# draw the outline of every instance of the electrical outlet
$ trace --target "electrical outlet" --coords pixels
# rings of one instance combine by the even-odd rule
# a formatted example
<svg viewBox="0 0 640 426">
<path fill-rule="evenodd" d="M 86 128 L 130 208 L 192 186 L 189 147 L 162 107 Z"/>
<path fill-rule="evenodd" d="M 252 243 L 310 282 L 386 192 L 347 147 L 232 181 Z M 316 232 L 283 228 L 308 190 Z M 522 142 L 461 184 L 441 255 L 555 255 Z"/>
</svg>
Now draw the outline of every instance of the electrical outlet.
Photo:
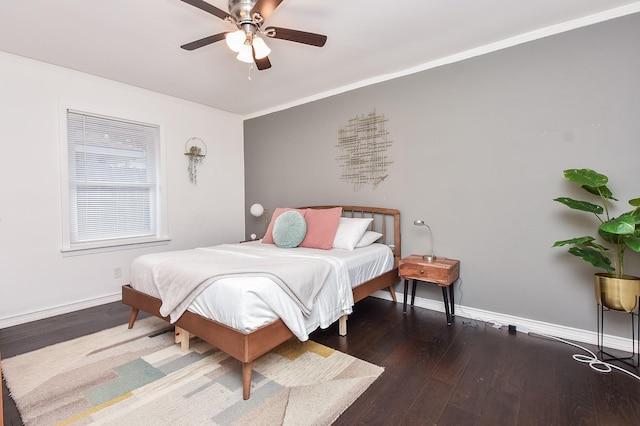
<svg viewBox="0 0 640 426">
<path fill-rule="evenodd" d="M 122 267 L 120 266 L 115 266 L 113 272 L 113 279 L 122 278 Z"/>
</svg>

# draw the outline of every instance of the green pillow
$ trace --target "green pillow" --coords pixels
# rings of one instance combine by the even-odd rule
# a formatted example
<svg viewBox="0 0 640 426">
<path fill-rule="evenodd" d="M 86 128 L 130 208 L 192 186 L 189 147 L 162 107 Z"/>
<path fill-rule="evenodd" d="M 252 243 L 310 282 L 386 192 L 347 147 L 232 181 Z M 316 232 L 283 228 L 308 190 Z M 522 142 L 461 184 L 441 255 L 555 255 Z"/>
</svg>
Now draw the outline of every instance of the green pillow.
<svg viewBox="0 0 640 426">
<path fill-rule="evenodd" d="M 307 230 L 307 225 L 303 215 L 299 211 L 291 210 L 281 214 L 277 219 L 276 219 L 272 233 L 273 238 L 275 245 L 281 248 L 292 248 L 296 247 L 304 240 Z"/>
</svg>

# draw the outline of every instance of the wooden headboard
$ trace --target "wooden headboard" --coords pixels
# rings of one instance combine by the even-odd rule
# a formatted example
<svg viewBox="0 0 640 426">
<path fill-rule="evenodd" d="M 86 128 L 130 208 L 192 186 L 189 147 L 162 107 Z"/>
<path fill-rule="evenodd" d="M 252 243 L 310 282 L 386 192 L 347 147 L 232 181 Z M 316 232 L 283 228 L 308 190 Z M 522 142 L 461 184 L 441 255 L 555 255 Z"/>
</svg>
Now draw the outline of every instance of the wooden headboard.
<svg viewBox="0 0 640 426">
<path fill-rule="evenodd" d="M 383 234 L 382 243 L 387 244 L 392 250 L 397 264 L 401 257 L 401 243 L 400 220 L 400 214 L 399 210 L 386 208 L 357 206 L 349 206 L 328 205 L 324 206 L 313 206 L 299 207 L 303 209 L 307 208 L 322 209 L 327 208 L 342 207 L 343 212 L 342 217 L 369 218 L 374 218 L 369 229 Z"/>
</svg>

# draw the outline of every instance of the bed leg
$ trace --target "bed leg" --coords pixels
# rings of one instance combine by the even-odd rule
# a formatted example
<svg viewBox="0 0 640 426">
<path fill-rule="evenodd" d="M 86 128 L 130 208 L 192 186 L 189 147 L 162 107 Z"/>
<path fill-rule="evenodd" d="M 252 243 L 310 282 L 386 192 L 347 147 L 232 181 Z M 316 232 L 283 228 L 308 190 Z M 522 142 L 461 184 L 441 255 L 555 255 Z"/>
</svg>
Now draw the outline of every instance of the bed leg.
<svg viewBox="0 0 640 426">
<path fill-rule="evenodd" d="M 397 300 L 395 292 L 395 287 L 392 285 L 387 288 L 389 289 L 393 302 L 396 303 L 397 303 Z"/>
<path fill-rule="evenodd" d="M 344 315 L 340 317 L 339 322 L 339 335 L 342 336 L 346 336 L 347 334 L 347 322 L 348 316 L 346 315 Z"/>
<path fill-rule="evenodd" d="M 132 313 L 131 311 L 128 327 L 128 329 L 132 329 L 137 318 L 138 312 L 139 314 L 139 309 L 137 308 L 132 308 Z"/>
<path fill-rule="evenodd" d="M 189 349 L 190 339 L 191 335 L 188 331 L 181 328 L 175 325 L 174 335 L 175 333 L 175 343 L 180 343 L 182 352 L 187 352 Z"/>
<path fill-rule="evenodd" d="M 248 400 L 250 396 L 251 385 L 252 369 L 252 362 L 242 362 L 242 371 L 243 393 L 243 399 Z"/>
</svg>

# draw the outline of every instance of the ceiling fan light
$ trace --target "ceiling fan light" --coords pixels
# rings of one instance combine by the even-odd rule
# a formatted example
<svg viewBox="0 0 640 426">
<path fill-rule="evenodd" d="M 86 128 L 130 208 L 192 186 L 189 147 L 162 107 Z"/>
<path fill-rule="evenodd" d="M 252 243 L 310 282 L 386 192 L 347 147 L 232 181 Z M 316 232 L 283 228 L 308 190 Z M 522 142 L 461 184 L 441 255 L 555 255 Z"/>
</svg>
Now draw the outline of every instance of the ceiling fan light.
<svg viewBox="0 0 640 426">
<path fill-rule="evenodd" d="M 238 30 L 227 34 L 225 38 L 228 46 L 232 51 L 236 52 L 240 52 L 245 42 L 246 38 L 246 34 L 242 30 Z"/>
<path fill-rule="evenodd" d="M 236 58 L 240 61 L 247 63 L 253 63 L 253 58 L 252 49 L 250 45 L 243 45 Z"/>
<path fill-rule="evenodd" d="M 255 51 L 255 55 L 256 59 L 262 59 L 266 57 L 271 53 L 271 49 L 267 46 L 263 39 L 259 37 L 254 37 L 253 42 L 253 47 Z"/>
</svg>

